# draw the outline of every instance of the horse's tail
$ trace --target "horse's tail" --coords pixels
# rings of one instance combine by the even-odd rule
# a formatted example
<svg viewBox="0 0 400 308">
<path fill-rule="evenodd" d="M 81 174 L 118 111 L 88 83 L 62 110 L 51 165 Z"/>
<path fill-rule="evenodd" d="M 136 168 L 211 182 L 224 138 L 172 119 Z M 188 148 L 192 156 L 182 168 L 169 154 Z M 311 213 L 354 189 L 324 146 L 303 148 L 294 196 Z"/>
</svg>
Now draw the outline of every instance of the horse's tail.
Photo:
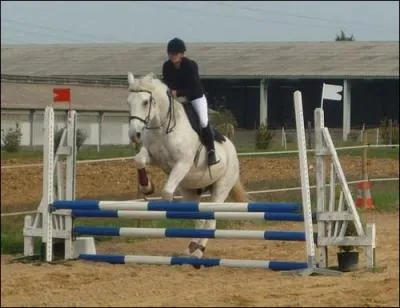
<svg viewBox="0 0 400 308">
<path fill-rule="evenodd" d="M 241 182 L 239 178 L 237 181 L 230 192 L 230 197 L 231 197 L 237 202 L 249 202 L 250 200 L 250 199 Z"/>
</svg>

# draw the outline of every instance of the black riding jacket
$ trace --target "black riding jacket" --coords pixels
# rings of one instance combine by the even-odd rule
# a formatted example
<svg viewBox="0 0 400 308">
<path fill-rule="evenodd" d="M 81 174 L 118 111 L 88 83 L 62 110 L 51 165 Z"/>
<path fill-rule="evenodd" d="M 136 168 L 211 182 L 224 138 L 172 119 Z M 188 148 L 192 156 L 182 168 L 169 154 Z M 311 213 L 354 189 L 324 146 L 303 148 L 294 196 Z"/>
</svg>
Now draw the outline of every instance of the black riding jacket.
<svg viewBox="0 0 400 308">
<path fill-rule="evenodd" d="M 204 89 L 200 80 L 197 63 L 193 60 L 186 57 L 183 57 L 179 68 L 175 68 L 174 64 L 169 60 L 165 61 L 163 65 L 163 71 L 162 69 L 164 83 L 172 90 L 177 90 L 177 96 L 185 96 L 190 101 L 202 97 L 204 94 Z"/>
</svg>

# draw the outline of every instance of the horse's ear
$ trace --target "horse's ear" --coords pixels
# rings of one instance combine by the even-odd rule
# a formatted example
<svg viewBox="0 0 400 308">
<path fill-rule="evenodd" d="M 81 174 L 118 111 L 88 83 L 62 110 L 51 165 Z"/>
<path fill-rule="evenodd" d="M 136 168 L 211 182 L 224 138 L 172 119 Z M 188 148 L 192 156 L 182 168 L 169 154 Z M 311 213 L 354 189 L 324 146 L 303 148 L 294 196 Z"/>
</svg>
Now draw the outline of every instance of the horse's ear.
<svg viewBox="0 0 400 308">
<path fill-rule="evenodd" d="M 132 72 L 128 72 L 128 82 L 129 86 L 133 86 L 134 84 L 135 79 L 133 74 Z"/>
</svg>

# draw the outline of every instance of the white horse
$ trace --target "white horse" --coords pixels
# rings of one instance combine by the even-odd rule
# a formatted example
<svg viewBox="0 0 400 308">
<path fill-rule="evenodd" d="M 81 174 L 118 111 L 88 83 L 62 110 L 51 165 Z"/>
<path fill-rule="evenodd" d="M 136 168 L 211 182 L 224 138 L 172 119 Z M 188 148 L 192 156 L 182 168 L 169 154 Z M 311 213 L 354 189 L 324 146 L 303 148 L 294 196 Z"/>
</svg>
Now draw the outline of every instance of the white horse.
<svg viewBox="0 0 400 308">
<path fill-rule="evenodd" d="M 184 200 L 199 201 L 201 192 L 210 190 L 212 202 L 223 203 L 230 194 L 237 202 L 248 202 L 248 197 L 239 179 L 239 163 L 236 150 L 232 142 L 224 136 L 220 135 L 219 141 L 215 142 L 216 153 L 221 162 L 208 168 L 206 150 L 196 132 L 192 127 L 182 103 L 169 95 L 167 86 L 151 73 L 139 79 L 130 72 L 128 73 L 129 93 L 127 101 L 130 113 L 129 128 L 129 137 L 132 142 L 141 143 L 141 148 L 139 152 L 134 158 L 139 178 L 139 189 L 145 194 L 153 193 L 153 184 L 146 174 L 145 165 L 159 166 L 168 175 L 168 179 L 163 189 L 162 194 L 163 199 L 172 201 L 174 193 L 179 186 Z M 202 258 L 208 239 L 191 239 L 184 254 Z M 195 220 L 195 228 L 216 229 L 216 220 Z"/>
</svg>

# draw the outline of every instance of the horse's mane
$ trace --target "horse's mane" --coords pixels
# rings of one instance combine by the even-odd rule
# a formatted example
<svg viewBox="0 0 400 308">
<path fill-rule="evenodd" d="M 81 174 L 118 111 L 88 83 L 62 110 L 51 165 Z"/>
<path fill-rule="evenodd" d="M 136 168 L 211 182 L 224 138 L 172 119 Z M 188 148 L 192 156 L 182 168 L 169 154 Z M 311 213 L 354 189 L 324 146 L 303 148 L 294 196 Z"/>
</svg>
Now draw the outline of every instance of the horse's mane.
<svg viewBox="0 0 400 308">
<path fill-rule="evenodd" d="M 133 86 L 130 87 L 130 89 L 138 91 L 139 90 L 144 90 L 152 92 L 153 96 L 164 96 L 168 90 L 168 86 L 153 73 L 152 72 L 140 78 L 136 78 L 134 82 Z M 182 102 L 186 101 L 186 98 L 174 98 L 173 100 L 177 102 Z"/>
<path fill-rule="evenodd" d="M 140 78 L 136 78 L 133 85 L 131 85 L 130 89 L 135 90 L 146 90 L 151 92 L 155 94 L 162 91 L 163 91 L 165 94 L 168 88 L 166 84 L 158 78 L 157 77 L 154 73 L 150 73 Z"/>
</svg>

